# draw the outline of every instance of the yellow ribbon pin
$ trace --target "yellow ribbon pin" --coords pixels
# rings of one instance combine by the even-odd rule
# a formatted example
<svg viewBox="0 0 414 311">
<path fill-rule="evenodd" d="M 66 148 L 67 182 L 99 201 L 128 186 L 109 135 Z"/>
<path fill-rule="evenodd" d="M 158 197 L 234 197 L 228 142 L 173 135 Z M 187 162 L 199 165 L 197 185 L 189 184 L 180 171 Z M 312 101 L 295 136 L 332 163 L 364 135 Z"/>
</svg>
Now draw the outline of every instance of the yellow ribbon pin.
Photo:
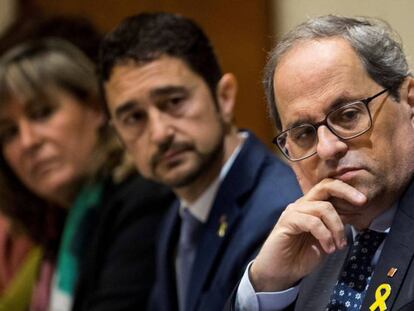
<svg viewBox="0 0 414 311">
<path fill-rule="evenodd" d="M 228 226 L 227 219 L 226 215 L 222 215 L 220 218 L 219 223 L 220 221 L 219 227 L 217 233 L 217 235 L 221 238 L 223 238 L 225 236 Z"/>
<path fill-rule="evenodd" d="M 379 311 L 383 311 L 387 310 L 387 307 L 385 302 L 389 296 L 391 292 L 391 287 L 389 284 L 383 283 L 376 289 L 375 296 L 375 302 L 369 307 L 370 311 L 375 311 L 378 307 Z M 381 291 L 385 290 L 384 291 L 384 292 Z"/>
</svg>

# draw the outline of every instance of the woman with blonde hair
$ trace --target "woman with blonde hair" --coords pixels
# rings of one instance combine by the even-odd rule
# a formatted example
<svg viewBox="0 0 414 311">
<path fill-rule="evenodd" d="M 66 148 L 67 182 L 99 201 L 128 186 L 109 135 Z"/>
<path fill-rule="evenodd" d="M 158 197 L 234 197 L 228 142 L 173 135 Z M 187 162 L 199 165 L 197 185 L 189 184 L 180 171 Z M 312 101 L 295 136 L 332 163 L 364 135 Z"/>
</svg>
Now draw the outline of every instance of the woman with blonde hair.
<svg viewBox="0 0 414 311">
<path fill-rule="evenodd" d="M 0 59 L 0 142 L 1 146 L 0 165 L 3 187 L 0 194 L 1 207 L 12 219 L 21 224 L 42 247 L 43 257 L 32 299 L 31 310 L 70 310 L 84 260 L 89 251 L 95 230 L 103 222 L 101 216 L 108 210 L 126 211 L 132 203 L 134 209 L 142 209 L 136 205 L 137 198 L 143 195 L 130 184 L 148 185 L 136 173 L 127 162 L 123 150 L 107 124 L 100 103 L 94 65 L 84 54 L 68 42 L 57 39 L 43 39 L 24 43 L 10 50 Z M 151 183 L 147 189 L 155 189 L 156 199 L 146 200 L 154 208 L 146 209 L 142 217 L 158 220 L 169 199 L 168 191 Z M 124 224 L 116 230 L 111 229 L 113 233 L 101 258 L 117 243 L 132 245 L 129 241 L 117 242 L 118 231 L 126 229 Z M 150 275 L 146 282 L 152 283 L 151 269 L 146 269 Z M 110 215 L 115 226 L 117 214 Z M 104 266 L 112 263 L 102 262 L 102 271 L 106 271 Z M 147 259 L 151 262 L 153 254 L 151 250 Z M 139 227 L 134 227 L 134 234 L 139 234 Z M 142 257 L 138 252 L 135 261 Z M 112 293 L 109 299 L 117 296 Z M 138 245 L 134 251 L 140 251 Z M 108 281 L 112 278 L 101 278 Z"/>
</svg>

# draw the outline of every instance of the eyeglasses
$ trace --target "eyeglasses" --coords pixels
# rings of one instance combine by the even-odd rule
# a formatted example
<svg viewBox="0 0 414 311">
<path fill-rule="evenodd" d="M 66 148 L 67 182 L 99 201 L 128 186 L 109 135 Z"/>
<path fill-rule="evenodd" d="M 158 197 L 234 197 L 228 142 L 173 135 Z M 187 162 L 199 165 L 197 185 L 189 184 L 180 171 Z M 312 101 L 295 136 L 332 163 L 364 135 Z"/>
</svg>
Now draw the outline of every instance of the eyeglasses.
<svg viewBox="0 0 414 311">
<path fill-rule="evenodd" d="M 360 136 L 369 130 L 372 125 L 372 119 L 368 104 L 374 99 L 389 90 L 385 89 L 370 97 L 347 104 L 329 112 L 323 121 L 313 124 L 307 123 L 295 126 L 280 133 L 273 139 L 272 143 L 276 145 L 287 158 L 292 161 L 299 161 L 312 156 L 317 152 L 317 147 L 318 139 L 317 130 L 320 126 L 324 125 L 335 135 L 340 139 L 347 140 Z"/>
</svg>

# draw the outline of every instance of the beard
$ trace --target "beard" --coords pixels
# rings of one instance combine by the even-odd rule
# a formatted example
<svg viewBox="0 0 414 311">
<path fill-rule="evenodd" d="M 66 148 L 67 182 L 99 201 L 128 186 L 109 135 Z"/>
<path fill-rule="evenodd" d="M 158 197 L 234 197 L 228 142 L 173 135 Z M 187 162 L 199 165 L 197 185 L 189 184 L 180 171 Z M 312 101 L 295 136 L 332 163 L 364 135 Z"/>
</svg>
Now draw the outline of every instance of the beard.
<svg viewBox="0 0 414 311">
<path fill-rule="evenodd" d="M 165 146 L 161 146 L 158 152 L 152 157 L 151 166 L 152 172 L 158 181 L 172 188 L 180 188 L 185 187 L 193 183 L 202 176 L 216 167 L 220 168 L 221 159 L 223 158 L 224 150 L 224 132 L 215 143 L 208 151 L 202 152 L 192 143 L 184 142 L 174 143 L 172 142 Z M 167 178 L 161 174 L 158 173 L 157 169 L 161 164 L 165 152 L 175 152 L 187 152 L 191 153 L 192 158 L 190 163 L 191 167 L 177 176 L 173 178 Z M 175 169 L 175 167 L 187 164 L 179 162 L 172 165 L 169 169 Z"/>
<path fill-rule="evenodd" d="M 168 185 L 173 188 L 178 188 L 185 187 L 191 184 L 195 181 L 201 176 L 205 174 L 208 170 L 214 167 L 217 162 L 222 158 L 223 152 L 223 142 L 220 140 L 221 144 L 215 146 L 211 153 L 205 154 L 201 154 L 198 150 L 194 150 L 197 158 L 197 162 L 193 169 L 188 171 L 189 172 Z"/>
</svg>

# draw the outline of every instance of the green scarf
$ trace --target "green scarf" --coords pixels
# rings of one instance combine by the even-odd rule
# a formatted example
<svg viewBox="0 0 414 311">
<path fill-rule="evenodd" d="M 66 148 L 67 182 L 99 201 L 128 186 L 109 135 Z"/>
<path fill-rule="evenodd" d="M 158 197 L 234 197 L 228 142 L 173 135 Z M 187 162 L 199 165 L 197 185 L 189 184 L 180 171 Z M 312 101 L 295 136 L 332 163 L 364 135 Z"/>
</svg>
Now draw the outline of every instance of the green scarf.
<svg viewBox="0 0 414 311">
<path fill-rule="evenodd" d="M 85 244 L 88 240 L 91 223 L 91 215 L 95 215 L 95 210 L 101 202 L 103 190 L 103 183 L 98 183 L 84 188 L 77 197 L 73 205 L 70 209 L 66 220 L 59 251 L 55 275 L 54 285 L 52 291 L 52 295 L 57 294 L 66 296 L 71 301 L 78 278 L 80 261 L 85 251 Z"/>
</svg>

